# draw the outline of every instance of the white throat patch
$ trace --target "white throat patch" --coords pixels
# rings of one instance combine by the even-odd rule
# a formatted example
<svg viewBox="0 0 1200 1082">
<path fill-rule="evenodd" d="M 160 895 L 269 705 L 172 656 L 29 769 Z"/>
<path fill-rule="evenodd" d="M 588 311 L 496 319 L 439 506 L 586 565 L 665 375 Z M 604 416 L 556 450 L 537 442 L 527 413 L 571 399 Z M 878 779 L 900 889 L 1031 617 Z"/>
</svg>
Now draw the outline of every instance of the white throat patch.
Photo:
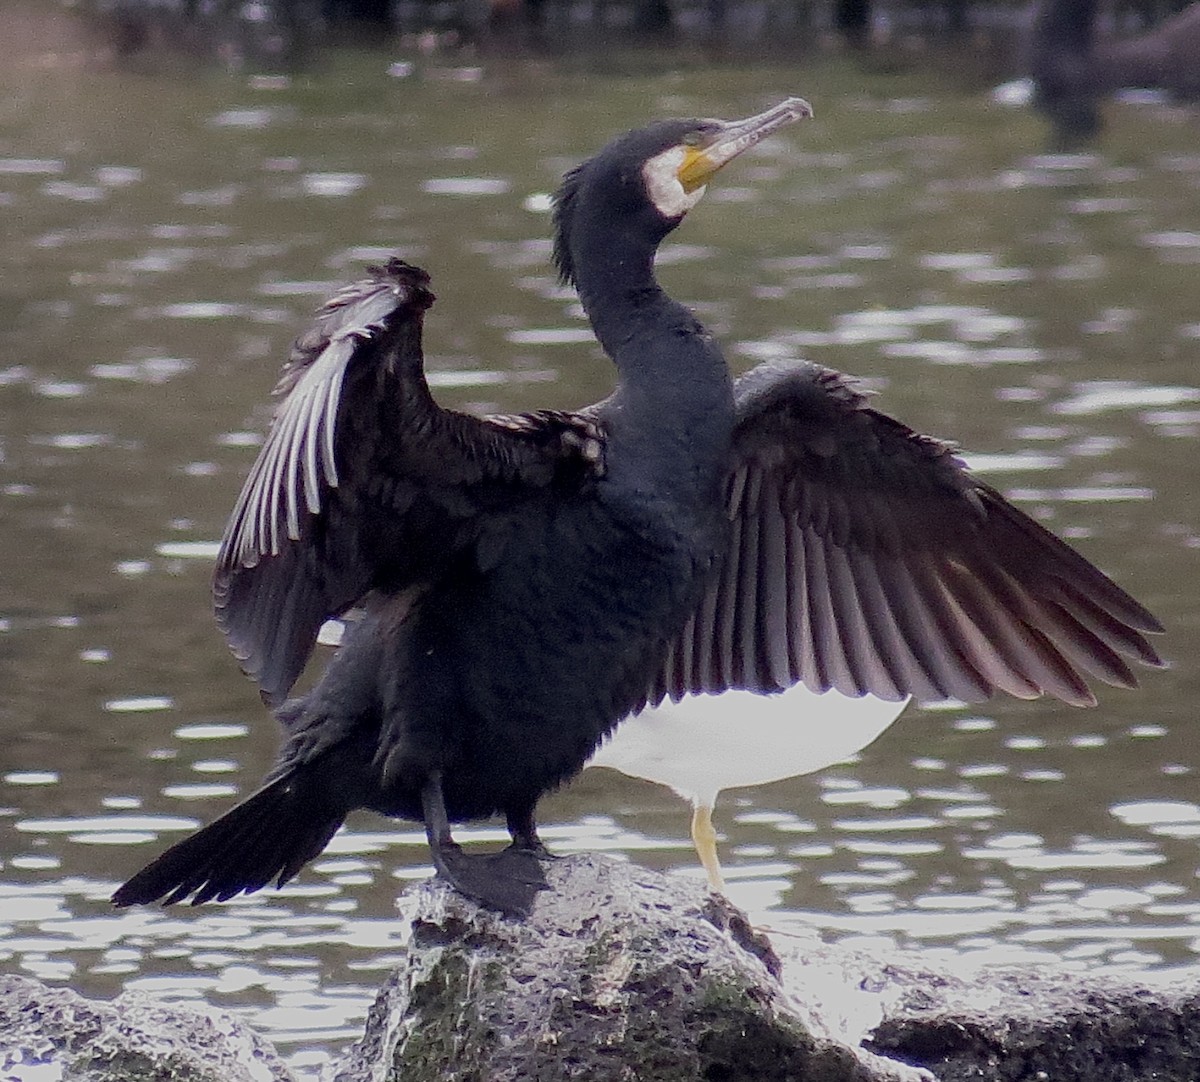
<svg viewBox="0 0 1200 1082">
<path fill-rule="evenodd" d="M 689 193 L 684 188 L 677 174 L 685 159 L 686 148 L 677 145 L 647 160 L 641 169 L 648 195 L 658 211 L 666 218 L 679 218 L 689 211 L 699 202 L 706 188 L 702 186 Z"/>
</svg>

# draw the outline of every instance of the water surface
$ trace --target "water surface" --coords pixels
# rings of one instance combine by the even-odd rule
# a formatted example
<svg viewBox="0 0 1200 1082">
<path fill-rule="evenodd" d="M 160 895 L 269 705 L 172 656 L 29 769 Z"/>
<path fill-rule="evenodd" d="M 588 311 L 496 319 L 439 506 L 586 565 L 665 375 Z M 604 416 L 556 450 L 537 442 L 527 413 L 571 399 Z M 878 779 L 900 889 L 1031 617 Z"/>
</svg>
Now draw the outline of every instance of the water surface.
<svg viewBox="0 0 1200 1082">
<path fill-rule="evenodd" d="M 301 1068 L 314 1068 L 358 1032 L 376 985 L 404 949 L 394 896 L 429 871 L 421 829 L 362 814 L 292 886 L 215 907 L 113 912 L 108 893 L 151 855 L 255 786 L 275 750 L 275 728 L 226 651 L 208 613 L 207 586 L 215 544 L 265 425 L 277 367 L 313 306 L 367 263 L 395 252 L 429 268 L 439 300 L 427 324 L 432 381 L 444 403 L 492 409 L 580 405 L 608 393 L 612 372 L 548 265 L 548 196 L 562 171 L 619 130 L 660 114 L 745 115 L 788 93 L 812 99 L 818 119 L 788 130 L 730 169 L 663 251 L 661 279 L 717 332 L 739 371 L 764 358 L 803 356 L 866 377 L 884 408 L 925 431 L 957 440 L 989 479 L 1097 562 L 1164 619 L 1171 670 L 1147 674 L 1141 692 L 1103 691 L 1096 710 L 1006 701 L 969 709 L 911 710 L 852 764 L 722 796 L 717 815 L 731 896 L 769 927 L 976 959 L 1033 959 L 1058 966 L 1143 968 L 1193 963 L 1200 945 L 1198 752 L 1193 733 L 1200 640 L 1200 309 L 1200 165 L 1193 117 L 1161 105 L 1114 107 L 1104 141 L 1086 155 L 1046 156 L 1037 120 L 990 104 L 985 87 L 942 75 L 872 73 L 845 61 L 603 77 L 534 63 L 339 54 L 292 83 L 214 75 L 114 73 L 35 42 L 4 74 L 0 137 L 0 283 L 0 965 L 101 996 L 132 988 L 241 1009 Z M 685 806 L 665 788 L 594 769 L 542 805 L 546 839 L 558 850 L 597 849 L 694 876 Z M 462 831 L 465 841 L 502 839 L 498 824 Z"/>
</svg>

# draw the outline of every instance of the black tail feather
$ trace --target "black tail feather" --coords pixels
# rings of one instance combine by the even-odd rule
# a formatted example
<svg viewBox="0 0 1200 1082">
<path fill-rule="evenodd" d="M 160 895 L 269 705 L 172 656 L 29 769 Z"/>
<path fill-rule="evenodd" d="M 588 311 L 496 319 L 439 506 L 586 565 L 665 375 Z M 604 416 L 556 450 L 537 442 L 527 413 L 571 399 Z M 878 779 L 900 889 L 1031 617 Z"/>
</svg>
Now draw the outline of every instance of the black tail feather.
<svg viewBox="0 0 1200 1082">
<path fill-rule="evenodd" d="M 183 901 L 191 895 L 193 906 L 213 899 L 224 901 L 240 893 L 251 893 L 274 881 L 280 887 L 324 849 L 349 810 L 331 805 L 328 792 L 307 784 L 302 773 L 290 773 L 269 783 L 209 825 L 176 844 L 136 874 L 115 892 L 111 901 L 118 906 L 149 903 L 162 899 L 164 905 Z"/>
</svg>

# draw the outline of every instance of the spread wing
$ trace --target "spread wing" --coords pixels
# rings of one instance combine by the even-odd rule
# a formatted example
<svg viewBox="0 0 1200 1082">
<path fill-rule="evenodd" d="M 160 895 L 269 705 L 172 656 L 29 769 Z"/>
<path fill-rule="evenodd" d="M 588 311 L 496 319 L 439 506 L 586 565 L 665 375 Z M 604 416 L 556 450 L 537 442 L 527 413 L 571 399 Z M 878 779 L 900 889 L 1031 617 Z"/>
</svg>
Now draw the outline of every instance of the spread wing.
<svg viewBox="0 0 1200 1082">
<path fill-rule="evenodd" d="M 814 365 L 761 366 L 738 381 L 734 462 L 727 488 L 731 545 L 682 635 L 672 642 L 650 700 L 736 688 L 772 692 L 802 682 L 816 692 L 834 688 L 846 694 L 979 701 L 1000 690 L 1026 699 L 1047 693 L 1074 705 L 1094 704 L 1089 678 L 1124 687 L 1137 684 L 1128 661 L 1163 664 L 1144 635 L 1163 630 L 1151 614 L 1077 553 L 972 475 L 945 443 L 920 435 L 870 407 L 846 376 Z"/>
<path fill-rule="evenodd" d="M 594 423 L 582 414 L 548 412 L 505 417 L 478 417 L 442 409 L 433 401 L 423 372 L 422 315 L 434 300 L 425 272 L 394 258 L 333 296 L 319 311 L 311 329 L 296 342 L 275 393 L 281 397 L 270 430 L 230 517 L 217 561 L 213 587 L 216 616 L 230 646 L 269 703 L 280 703 L 303 670 L 322 624 L 379 587 L 395 592 L 436 579 L 475 540 L 489 509 L 511 506 L 534 488 L 575 482 L 598 466 L 603 444 Z"/>
</svg>

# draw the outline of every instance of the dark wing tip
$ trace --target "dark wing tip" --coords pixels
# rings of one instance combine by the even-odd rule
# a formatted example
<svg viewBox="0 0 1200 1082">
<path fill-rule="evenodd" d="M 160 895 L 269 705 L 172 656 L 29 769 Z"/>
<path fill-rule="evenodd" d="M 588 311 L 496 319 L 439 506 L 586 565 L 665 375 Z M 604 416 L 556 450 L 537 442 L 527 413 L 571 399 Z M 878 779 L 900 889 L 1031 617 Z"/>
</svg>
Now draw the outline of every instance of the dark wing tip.
<svg viewBox="0 0 1200 1082">
<path fill-rule="evenodd" d="M 409 295 L 400 303 L 410 303 L 424 310 L 430 307 L 437 298 L 429 289 L 431 278 L 427 271 L 396 256 L 391 256 L 383 265 L 371 265 L 366 269 L 375 281 L 386 280 L 403 289 L 407 290 Z"/>
<path fill-rule="evenodd" d="M 383 328 L 403 323 L 427 310 L 437 299 L 429 287 L 431 279 L 425 270 L 393 255 L 382 264 L 371 265 L 366 268 L 367 276 L 343 286 L 326 299 L 317 310 L 312 323 L 295 341 L 275 390 L 276 396 L 285 396 L 293 390 L 305 370 L 311 367 L 335 339 L 349 335 L 362 339 L 371 339 Z"/>
</svg>

